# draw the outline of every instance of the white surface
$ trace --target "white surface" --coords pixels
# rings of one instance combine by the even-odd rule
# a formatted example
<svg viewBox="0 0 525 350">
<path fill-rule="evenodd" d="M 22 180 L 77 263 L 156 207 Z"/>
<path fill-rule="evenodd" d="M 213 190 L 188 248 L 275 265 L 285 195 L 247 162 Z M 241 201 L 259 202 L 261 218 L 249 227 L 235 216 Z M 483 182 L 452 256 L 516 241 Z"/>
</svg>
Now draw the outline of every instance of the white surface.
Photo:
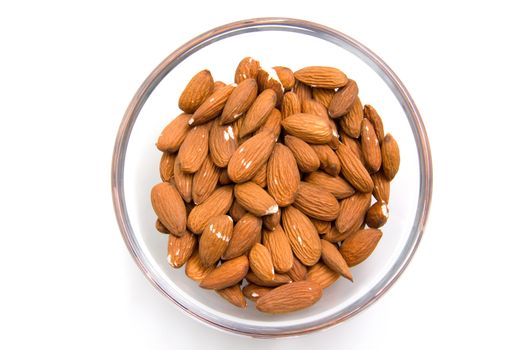
<svg viewBox="0 0 525 350">
<path fill-rule="evenodd" d="M 481 3 L 361 2 L 343 10 L 340 3 L 329 1 L 301 6 L 273 0 L 260 9 L 245 2 L 225 6 L 223 2 L 182 4 L 153 2 L 140 4 L 92 2 L 81 5 L 70 2 L 21 2 L 0 3 L 0 150 L 1 154 L 0 191 L 1 218 L 0 223 L 0 349 L 33 348 L 53 349 L 109 347 L 132 349 L 212 348 L 217 349 L 299 349 L 329 347 L 336 349 L 402 349 L 483 348 L 524 349 L 525 296 L 525 231 L 522 224 L 524 188 L 523 183 L 523 84 L 525 80 L 522 9 L 506 1 L 491 5 Z M 124 110 L 139 84 L 161 59 L 185 41 L 211 27 L 242 18 L 273 15 L 303 18 L 332 26 L 360 40 L 383 58 L 401 78 L 414 98 L 425 120 L 434 156 L 434 197 L 427 229 L 416 256 L 397 284 L 378 302 L 356 318 L 327 331 L 293 339 L 255 340 L 226 334 L 207 328 L 181 313 L 148 284 L 131 259 L 119 235 L 111 204 L 109 172 L 114 137 Z"/>
</svg>

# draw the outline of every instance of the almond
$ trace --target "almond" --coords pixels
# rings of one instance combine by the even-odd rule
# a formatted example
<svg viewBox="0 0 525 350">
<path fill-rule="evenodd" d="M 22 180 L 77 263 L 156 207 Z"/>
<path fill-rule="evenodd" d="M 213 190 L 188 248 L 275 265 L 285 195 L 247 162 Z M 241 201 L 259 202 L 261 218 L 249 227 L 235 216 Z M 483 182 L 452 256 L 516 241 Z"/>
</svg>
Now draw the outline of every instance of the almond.
<svg viewBox="0 0 525 350">
<path fill-rule="evenodd" d="M 383 201 L 387 203 L 389 202 L 390 190 L 390 183 L 385 177 L 382 171 L 377 172 L 371 175 L 374 184 L 373 195 L 377 201 Z"/>
<path fill-rule="evenodd" d="M 199 243 L 199 255 L 204 266 L 210 266 L 215 265 L 217 261 L 219 261 L 221 257 L 227 248 L 233 232 L 233 220 L 228 215 L 220 215 L 211 218 L 207 223 L 202 233 Z"/>
<path fill-rule="evenodd" d="M 352 275 L 343 257 L 336 246 L 325 239 L 321 240 L 322 251 L 321 258 L 325 265 L 332 270 L 343 276 L 351 281 L 353 281 Z"/>
<path fill-rule="evenodd" d="M 257 275 L 250 271 L 246 276 L 247 281 L 248 281 L 255 284 L 259 286 L 268 287 L 275 287 L 284 284 L 291 283 L 292 281 L 289 276 L 282 274 L 275 274 L 273 280 L 264 280 L 260 279 Z"/>
<path fill-rule="evenodd" d="M 194 249 L 193 254 L 187 262 L 185 268 L 185 274 L 191 279 L 195 281 L 200 282 L 212 271 L 214 270 L 215 266 L 205 267 L 202 263 L 199 256 L 198 249 Z"/>
<path fill-rule="evenodd" d="M 277 143 L 274 148 L 272 154 L 269 159 L 267 168 L 268 184 L 268 191 L 275 201 L 279 206 L 286 206 L 291 204 L 295 199 L 300 180 L 300 174 L 293 154 L 287 146 Z"/>
<path fill-rule="evenodd" d="M 312 147 L 302 140 L 296 137 L 290 135 L 286 135 L 284 139 L 285 144 L 290 150 L 294 156 L 298 167 L 302 172 L 312 172 L 318 169 L 320 165 L 320 162 L 317 154 Z"/>
<path fill-rule="evenodd" d="M 256 60 L 251 57 L 244 57 L 239 63 L 236 69 L 235 74 L 234 81 L 238 84 L 247 79 L 256 79 L 258 71 L 260 67 L 260 63 Z"/>
<path fill-rule="evenodd" d="M 228 174 L 231 180 L 238 183 L 245 182 L 251 179 L 262 165 L 266 163 L 272 152 L 275 142 L 274 136 L 271 133 L 266 132 L 257 134 L 239 146 L 230 159 L 228 166 Z"/>
<path fill-rule="evenodd" d="M 247 112 L 243 119 L 243 121 L 239 131 L 239 136 L 243 137 L 253 132 L 266 122 L 266 120 L 274 108 L 276 104 L 276 95 L 273 89 L 266 89 L 257 97 Z"/>
<path fill-rule="evenodd" d="M 280 66 L 275 66 L 277 67 L 273 67 L 273 68 L 277 74 L 280 81 L 285 91 L 291 90 L 294 87 L 295 83 L 295 78 L 292 70 L 286 67 Z"/>
<path fill-rule="evenodd" d="M 276 95 L 276 106 L 279 107 L 281 106 L 283 98 L 283 86 L 278 76 L 276 71 L 273 69 L 268 69 L 268 70 L 260 68 L 257 75 L 257 82 L 259 90 L 259 93 L 261 93 L 265 90 L 270 89 L 274 91 Z"/>
<path fill-rule="evenodd" d="M 249 266 L 249 262 L 246 256 L 243 255 L 234 259 L 226 261 L 209 273 L 200 283 L 200 287 L 207 289 L 223 289 L 234 285 L 240 282 L 247 274 Z"/>
<path fill-rule="evenodd" d="M 373 183 L 371 178 L 368 172 L 357 156 L 353 153 L 349 147 L 343 144 L 342 143 L 336 151 L 336 153 L 341 163 L 341 170 L 344 177 L 355 189 L 361 192 L 372 192 L 373 188 Z"/>
<path fill-rule="evenodd" d="M 328 221 L 335 220 L 339 214 L 339 204 L 336 198 L 331 193 L 324 190 L 323 188 L 311 183 L 301 182 L 299 185 L 297 192 L 297 196 L 294 203 L 294 206 L 308 216 L 316 219 Z"/>
<path fill-rule="evenodd" d="M 209 96 L 205 100 L 194 113 L 187 123 L 190 125 L 197 125 L 205 123 L 215 118 L 220 115 L 226 103 L 229 98 L 235 87 L 234 85 L 230 84 L 231 85 L 226 85 L 216 90 Z"/>
<path fill-rule="evenodd" d="M 302 281 L 298 282 L 295 282 L 278 287 L 265 294 L 256 301 L 256 308 L 260 311 L 274 314 L 285 313 L 299 310 L 310 306 L 317 302 L 322 297 L 322 289 L 317 283 L 309 281 Z"/>
<path fill-rule="evenodd" d="M 232 125 L 219 125 L 218 120 L 215 120 L 211 126 L 209 134 L 209 150 L 211 159 L 216 166 L 222 168 L 226 167 L 232 155 L 235 151 L 237 147 L 237 139 L 234 133 Z"/>
<path fill-rule="evenodd" d="M 282 118 L 281 113 L 278 109 L 274 108 L 273 108 L 266 120 L 264 124 L 256 131 L 256 135 L 258 133 L 265 132 L 269 132 L 274 135 L 276 139 L 279 137 L 281 130 L 281 120 Z"/>
<path fill-rule="evenodd" d="M 276 271 L 280 273 L 285 273 L 291 269 L 293 264 L 293 255 L 292 250 L 287 237 L 284 231 L 280 225 L 277 225 L 274 231 L 270 231 L 266 230 L 263 231 L 263 242 L 264 246 L 268 249 L 271 255 L 271 260 Z"/>
<path fill-rule="evenodd" d="M 292 206 L 283 209 L 282 216 L 283 228 L 289 239 L 293 252 L 304 265 L 310 266 L 315 264 L 319 260 L 321 253 L 321 246 L 319 237 L 315 227 L 306 215 Z"/>
<path fill-rule="evenodd" d="M 160 176 L 162 181 L 165 182 L 169 181 L 173 176 L 173 170 L 176 157 L 176 155 L 172 153 L 164 152 L 161 157 L 159 168 Z"/>
<path fill-rule="evenodd" d="M 255 243 L 257 243 L 257 237 L 261 230 L 262 222 L 261 218 L 257 217 L 250 213 L 246 213 L 235 225 L 233 229 L 233 233 L 229 244 L 222 257 L 225 261 L 242 255 L 250 250 Z"/>
<path fill-rule="evenodd" d="M 222 185 L 227 185 L 232 183 L 231 179 L 229 177 L 227 172 L 227 168 L 222 168 L 220 173 L 219 180 L 219 184 Z"/>
<path fill-rule="evenodd" d="M 327 145 L 311 145 L 312 148 L 316 153 L 320 162 L 320 168 L 324 170 L 327 173 L 333 176 L 337 176 L 341 169 L 341 164 L 339 159 L 335 152 Z"/>
<path fill-rule="evenodd" d="M 387 180 L 390 181 L 394 178 L 397 173 L 399 169 L 400 161 L 400 157 L 399 148 L 397 143 L 395 139 L 388 133 L 385 137 L 381 146 L 381 153 L 383 158 L 383 162 L 382 166 L 384 175 Z"/>
<path fill-rule="evenodd" d="M 387 222 L 389 215 L 389 210 L 387 204 L 384 202 L 378 201 L 367 210 L 365 222 L 368 226 L 372 228 L 378 228 L 383 226 Z"/>
<path fill-rule="evenodd" d="M 282 119 L 286 119 L 288 116 L 302 112 L 301 111 L 301 103 L 296 93 L 289 91 L 284 94 L 283 99 L 281 110 L 282 112 Z"/>
<path fill-rule="evenodd" d="M 311 218 L 310 220 L 311 220 L 315 227 L 317 231 L 320 235 L 324 234 L 328 234 L 330 232 L 331 228 L 332 225 L 330 221 L 325 221 Z"/>
<path fill-rule="evenodd" d="M 282 126 L 288 133 L 301 139 L 306 142 L 314 144 L 324 144 L 329 143 L 332 139 L 332 129 L 329 123 L 321 117 L 312 114 L 300 113 L 289 116 L 282 121 Z"/>
<path fill-rule="evenodd" d="M 292 267 L 287 273 L 288 276 L 295 282 L 305 280 L 307 277 L 307 272 L 308 270 L 306 266 L 302 264 L 300 260 L 298 260 L 294 255 L 293 259 L 293 263 Z"/>
<path fill-rule="evenodd" d="M 308 271 L 306 280 L 311 281 L 316 283 L 323 289 L 327 288 L 337 281 L 340 275 L 321 262 L 318 263 L 309 268 Z"/>
<path fill-rule="evenodd" d="M 180 148 L 178 155 L 181 171 L 188 173 L 194 173 L 199 169 L 206 158 L 208 151 L 209 132 L 211 124 L 207 124 L 194 126 L 189 132 Z"/>
<path fill-rule="evenodd" d="M 349 267 L 357 265 L 369 257 L 374 250 L 382 236 L 382 232 L 377 229 L 363 229 L 354 233 L 344 240 L 339 250 Z"/>
<path fill-rule="evenodd" d="M 312 91 L 313 99 L 320 103 L 326 108 L 328 109 L 328 108 L 335 93 L 335 90 L 333 89 L 317 88 L 313 88 Z"/>
<path fill-rule="evenodd" d="M 310 66 L 301 69 L 295 72 L 294 75 L 297 80 L 312 87 L 328 88 L 333 89 L 345 86 L 348 81 L 347 77 L 343 72 L 336 68 L 331 67 L 317 66 Z"/>
<path fill-rule="evenodd" d="M 168 234 L 170 233 L 168 229 L 161 223 L 159 219 L 156 219 L 155 224 L 155 226 L 158 232 L 166 234 Z"/>
<path fill-rule="evenodd" d="M 281 216 L 281 210 L 279 209 L 276 213 L 264 216 L 262 219 L 263 219 L 263 224 L 266 229 L 270 231 L 274 231 L 279 224 L 280 226 Z"/>
<path fill-rule="evenodd" d="M 161 222 L 169 231 L 171 233 L 178 236 L 182 236 L 186 231 L 186 209 L 183 201 L 175 186 L 168 182 L 163 182 L 152 187 L 151 194 L 151 201 L 154 211 Z"/>
<path fill-rule="evenodd" d="M 358 87 L 355 81 L 348 79 L 347 84 L 343 87 L 337 90 L 330 103 L 328 110 L 329 116 L 333 118 L 337 118 L 341 117 L 349 112 L 358 94 Z"/>
<path fill-rule="evenodd" d="M 253 182 L 247 182 L 245 183 L 235 185 L 234 191 L 236 200 L 248 211 L 257 216 L 262 216 L 272 214 L 278 212 L 278 206 L 274 199 L 262 188 Z"/>
<path fill-rule="evenodd" d="M 224 82 L 220 81 L 215 81 L 214 83 L 213 92 L 215 92 L 226 85 Z"/>
<path fill-rule="evenodd" d="M 211 74 L 208 70 L 202 70 L 193 77 L 188 83 L 180 96 L 178 104 L 180 109 L 189 114 L 194 113 L 198 108 L 212 92 L 214 87 L 214 83 L 213 78 Z"/>
<path fill-rule="evenodd" d="M 262 280 L 265 281 L 273 280 L 275 273 L 270 252 L 265 246 L 257 242 L 251 249 L 249 254 L 250 268 L 253 273 Z"/>
<path fill-rule="evenodd" d="M 365 160 L 362 152 L 360 142 L 359 144 L 358 140 L 352 138 L 343 133 L 341 139 L 342 139 L 342 143 L 346 145 L 358 158 L 361 162 L 362 163 L 364 164 Z"/>
<path fill-rule="evenodd" d="M 174 184 L 182 198 L 186 203 L 190 202 L 192 198 L 192 190 L 193 174 L 184 173 L 181 168 L 180 164 L 179 157 L 177 156 L 174 163 L 173 171 L 173 175 L 170 181 Z"/>
<path fill-rule="evenodd" d="M 194 235 L 187 231 L 182 236 L 178 237 L 173 235 L 169 235 L 168 242 L 168 262 L 172 267 L 179 268 L 183 266 L 188 260 L 191 256 L 193 252 L 196 245 L 196 239 Z"/>
<path fill-rule="evenodd" d="M 245 309 L 247 306 L 247 304 L 242 291 L 241 292 L 240 284 L 236 284 L 236 285 L 231 286 L 224 289 L 216 290 L 217 293 L 226 300 L 235 306 Z"/>
<path fill-rule="evenodd" d="M 253 182 L 263 188 L 267 186 L 267 164 L 269 163 L 264 163 L 255 174 L 251 180 Z"/>
<path fill-rule="evenodd" d="M 296 79 L 296 83 L 294 88 L 293 91 L 297 96 L 299 100 L 301 105 L 302 101 L 313 99 L 312 87 L 309 86 L 303 83 Z"/>
<path fill-rule="evenodd" d="M 174 119 L 164 128 L 159 137 L 156 144 L 157 148 L 161 151 L 166 152 L 174 152 L 178 151 L 190 129 L 188 122 L 191 117 L 191 114 L 181 114 Z"/>
<path fill-rule="evenodd" d="M 217 189 L 202 203 L 194 207 L 188 215 L 188 227 L 193 233 L 198 234 L 202 233 L 206 225 L 211 218 L 220 215 L 226 214 L 231 206 L 233 199 L 233 190 L 232 186 L 224 186 Z"/>
<path fill-rule="evenodd" d="M 331 176 L 324 172 L 320 171 L 316 171 L 309 174 L 305 177 L 305 181 L 312 184 L 316 185 L 335 196 L 335 198 L 339 199 L 343 199 L 349 197 L 355 193 L 355 189 L 342 178 L 338 176 Z"/>
<path fill-rule="evenodd" d="M 239 203 L 237 200 L 234 200 L 231 207 L 230 206 L 229 214 L 235 222 L 239 221 L 247 212 Z"/>
<path fill-rule="evenodd" d="M 192 192 L 192 197 L 195 204 L 200 204 L 205 200 L 212 194 L 216 187 L 219 179 L 220 173 L 220 169 L 214 164 L 209 156 L 204 160 L 204 161 L 199 170 L 195 173 L 193 177 Z"/>
<path fill-rule="evenodd" d="M 257 97 L 257 84 L 255 79 L 250 78 L 242 81 L 238 86 L 234 88 L 225 104 L 220 118 L 219 119 L 220 125 L 231 123 L 243 115 L 251 106 Z"/>
<path fill-rule="evenodd" d="M 256 300 L 266 294 L 270 291 L 272 290 L 272 288 L 259 286 L 255 284 L 251 283 L 250 283 L 243 287 L 242 292 L 245 297 L 250 300 L 255 302 Z"/>
<path fill-rule="evenodd" d="M 362 123 L 361 130 L 361 148 L 367 169 L 372 173 L 377 172 L 381 166 L 381 149 L 373 126 L 368 119 L 364 119 Z"/>
<path fill-rule="evenodd" d="M 365 105 L 364 108 L 364 118 L 368 119 L 374 127 L 378 140 L 380 144 L 383 142 L 384 136 L 384 130 L 383 123 L 381 118 L 375 109 L 370 105 Z"/>
<path fill-rule="evenodd" d="M 370 206 L 371 197 L 370 193 L 357 193 L 350 197 L 345 199 L 340 202 L 340 214 L 336 220 L 336 227 L 338 231 L 342 233 L 345 232 L 358 230 L 365 218 L 366 212 Z"/>
<path fill-rule="evenodd" d="M 325 106 L 318 102 L 313 99 L 307 99 L 309 100 L 305 100 L 301 101 L 301 111 L 304 113 L 316 115 L 326 120 L 330 120 L 329 119 L 328 111 Z"/>
<path fill-rule="evenodd" d="M 361 131 L 361 126 L 363 119 L 363 107 L 361 101 L 357 95 L 348 112 L 340 118 L 340 126 L 342 130 L 352 138 L 359 138 Z"/>
</svg>

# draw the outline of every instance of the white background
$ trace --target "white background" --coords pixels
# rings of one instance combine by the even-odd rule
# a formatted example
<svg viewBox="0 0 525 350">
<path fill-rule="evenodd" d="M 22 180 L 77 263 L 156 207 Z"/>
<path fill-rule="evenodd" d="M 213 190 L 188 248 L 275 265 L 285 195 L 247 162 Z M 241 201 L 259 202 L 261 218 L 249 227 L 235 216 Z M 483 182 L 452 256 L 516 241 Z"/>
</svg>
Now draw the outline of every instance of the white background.
<svg viewBox="0 0 525 350">
<path fill-rule="evenodd" d="M 353 2 L 319 1 L 309 4 L 280 1 L 231 1 L 106 2 L 0 1 L 0 348 L 83 349 L 101 348 L 152 349 L 202 348 L 225 349 L 374 349 L 407 349 L 478 348 L 525 349 L 525 284 L 524 175 L 525 23 L 519 1 L 475 2 L 367 1 Z M 430 217 L 424 237 L 412 263 L 393 288 L 367 311 L 335 328 L 299 338 L 271 340 L 256 340 L 226 334 L 203 326 L 176 309 L 145 280 L 127 252 L 114 219 L 109 182 L 112 147 L 123 112 L 140 83 L 161 60 L 184 42 L 208 29 L 234 20 L 264 16 L 284 16 L 302 18 L 330 26 L 357 38 L 385 60 L 407 86 L 423 116 L 430 139 L 434 163 L 434 194 Z"/>
</svg>

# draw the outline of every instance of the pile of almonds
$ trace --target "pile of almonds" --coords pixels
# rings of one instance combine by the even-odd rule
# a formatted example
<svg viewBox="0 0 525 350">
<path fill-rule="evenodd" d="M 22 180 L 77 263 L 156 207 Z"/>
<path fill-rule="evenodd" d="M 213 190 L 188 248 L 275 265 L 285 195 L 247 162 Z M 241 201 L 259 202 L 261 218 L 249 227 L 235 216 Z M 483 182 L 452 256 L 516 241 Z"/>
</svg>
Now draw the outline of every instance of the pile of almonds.
<svg viewBox="0 0 525 350">
<path fill-rule="evenodd" d="M 192 78 L 180 96 L 179 107 L 183 112 L 166 126 L 158 139 L 157 148 L 163 152 L 160 164 L 161 182 L 151 189 L 152 206 L 158 218 L 156 225 L 158 232 L 169 233 L 168 262 L 177 269 L 186 264 L 186 276 L 200 283 L 201 288 L 212 289 L 234 305 L 246 308 L 246 298 L 255 301 L 257 310 L 270 313 L 285 313 L 308 307 L 320 299 L 322 291 L 342 276 L 353 282 L 350 268 L 364 261 L 374 250 L 382 235 L 379 228 L 387 222 L 390 182 L 398 171 L 400 160 L 397 143 L 390 134 L 385 135 L 381 118 L 372 106 L 360 104 L 357 84 L 337 68 L 312 66 L 294 72 L 285 67 L 275 67 L 271 70 L 262 69 L 257 60 L 247 57 L 240 62 L 235 73 L 235 84 L 227 85 L 214 79 L 208 70 L 201 71 Z M 372 206 L 372 195 L 376 200 Z"/>
</svg>

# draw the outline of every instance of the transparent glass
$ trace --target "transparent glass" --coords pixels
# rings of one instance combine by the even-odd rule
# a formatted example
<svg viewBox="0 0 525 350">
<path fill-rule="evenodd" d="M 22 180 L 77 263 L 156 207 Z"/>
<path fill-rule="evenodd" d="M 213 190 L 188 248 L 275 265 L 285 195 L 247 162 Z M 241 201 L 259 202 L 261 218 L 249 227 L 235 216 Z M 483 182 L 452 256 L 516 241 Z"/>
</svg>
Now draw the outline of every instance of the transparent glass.
<svg viewBox="0 0 525 350">
<path fill-rule="evenodd" d="M 413 255 L 422 236 L 431 198 L 432 176 L 430 149 L 422 121 L 415 105 L 404 86 L 392 71 L 381 59 L 360 43 L 344 34 L 322 25 L 295 19 L 279 18 L 259 18 L 232 23 L 211 30 L 193 39 L 172 53 L 148 76 L 133 98 L 124 116 L 116 139 L 112 168 L 112 188 L 115 211 L 123 238 L 132 256 L 149 281 L 162 293 L 188 314 L 209 325 L 239 334 L 261 337 L 270 337 L 302 334 L 334 325 L 357 314 L 371 304 L 390 288 L 404 270 Z M 163 127 L 178 114 L 177 99 L 187 82 L 196 72 L 205 68 L 209 69 L 217 81 L 232 82 L 237 63 L 245 56 L 255 57 L 265 66 L 285 65 L 294 69 L 309 65 L 327 65 L 340 68 L 358 83 L 362 102 L 373 104 L 383 118 L 386 130 L 396 136 L 401 152 L 401 168 L 391 188 L 391 218 L 383 230 L 384 235 L 373 255 L 363 263 L 353 269 L 355 283 L 341 279 L 325 291 L 321 301 L 306 310 L 283 315 L 269 315 L 257 312 L 251 304 L 247 310 L 238 309 L 223 300 L 215 293 L 201 289 L 180 270 L 173 269 L 166 261 L 167 237 L 156 232 L 154 224 L 156 218 L 150 204 L 149 194 L 152 186 L 159 181 L 158 166 L 161 154 L 155 147 L 156 140 Z"/>
</svg>

